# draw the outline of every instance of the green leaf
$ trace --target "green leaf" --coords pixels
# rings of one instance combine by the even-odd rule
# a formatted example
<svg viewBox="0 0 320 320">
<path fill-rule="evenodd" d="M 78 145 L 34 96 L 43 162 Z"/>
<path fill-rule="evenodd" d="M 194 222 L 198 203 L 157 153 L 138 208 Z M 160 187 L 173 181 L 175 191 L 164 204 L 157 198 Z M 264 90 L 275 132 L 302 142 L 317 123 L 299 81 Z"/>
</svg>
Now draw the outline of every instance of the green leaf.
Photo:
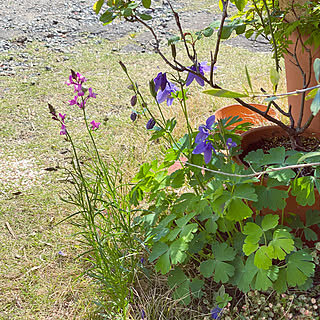
<svg viewBox="0 0 320 320">
<path fill-rule="evenodd" d="M 223 261 L 230 261 L 234 260 L 235 254 L 234 249 L 230 247 L 225 243 L 219 243 L 212 245 L 212 249 L 215 259 L 209 259 L 201 263 L 200 268 L 200 272 L 206 277 L 211 277 L 214 272 L 214 279 L 216 282 L 220 282 L 224 283 L 228 281 L 230 277 L 234 276 L 234 271 L 235 269 L 233 265 Z"/>
<path fill-rule="evenodd" d="M 167 280 L 168 285 L 171 289 L 179 285 L 188 280 L 187 276 L 184 273 L 179 267 L 177 267 L 171 271 L 168 277 L 168 282 Z"/>
<path fill-rule="evenodd" d="M 230 98 L 237 98 L 248 97 L 248 95 L 246 94 L 244 94 L 223 89 L 209 89 L 202 92 L 204 93 L 215 96 L 219 97 Z"/>
<path fill-rule="evenodd" d="M 182 230 L 180 236 L 184 241 L 189 242 L 193 239 L 194 235 L 192 234 L 195 233 L 198 229 L 198 224 L 196 223 L 191 223 L 193 224 L 189 224 L 183 227 L 182 226 Z"/>
<path fill-rule="evenodd" d="M 289 193 L 284 190 L 279 190 L 271 187 L 267 187 L 260 185 L 256 187 L 256 192 L 258 196 L 258 200 L 254 204 L 254 205 L 257 210 L 261 210 L 264 208 L 269 208 L 274 211 L 285 208 L 286 204 L 286 200 L 284 199 L 288 198 L 288 194 Z"/>
<path fill-rule="evenodd" d="M 243 11 L 247 3 L 247 0 L 235 0 L 234 3 L 239 11 Z"/>
<path fill-rule="evenodd" d="M 260 269 L 264 269 L 266 270 L 270 268 L 272 264 L 272 261 L 273 249 L 269 247 L 263 246 L 261 246 L 257 251 L 255 254 L 254 260 L 254 264 Z"/>
<path fill-rule="evenodd" d="M 300 177 L 292 181 L 292 185 L 291 183 L 292 188 L 291 192 L 293 196 L 296 196 L 296 199 L 297 203 L 303 206 L 312 206 L 315 202 L 314 188 L 313 177 L 307 176 L 303 176 L 305 177 Z"/>
<path fill-rule="evenodd" d="M 216 243 L 212 245 L 212 250 L 215 257 L 215 259 L 222 261 L 230 261 L 234 260 L 236 253 L 232 247 L 230 247 L 225 243 Z"/>
<path fill-rule="evenodd" d="M 156 242 L 153 246 L 152 251 L 149 257 L 149 262 L 153 262 L 155 260 L 163 254 L 169 249 L 168 245 L 162 242 Z"/>
<path fill-rule="evenodd" d="M 108 11 L 105 12 L 100 16 L 99 20 L 103 22 L 105 24 L 106 24 L 110 23 L 113 19 L 113 13 Z"/>
<path fill-rule="evenodd" d="M 179 42 L 180 41 L 180 37 L 179 36 L 175 36 L 171 38 L 168 40 L 168 44 L 170 47 L 171 44 L 175 44 Z"/>
<path fill-rule="evenodd" d="M 298 159 L 297 163 L 300 163 L 306 159 L 308 159 L 314 157 L 320 157 L 320 152 L 309 152 L 305 154 Z M 320 161 L 320 159 L 318 158 L 316 159 L 314 160 L 316 161 Z"/>
<path fill-rule="evenodd" d="M 214 30 L 213 28 L 209 27 L 207 27 L 207 28 L 202 31 L 202 32 L 205 37 L 209 37 L 213 34 Z"/>
<path fill-rule="evenodd" d="M 205 229 L 208 233 L 215 234 L 217 230 L 218 227 L 216 221 L 215 223 L 214 219 L 208 219 L 205 224 Z"/>
<path fill-rule="evenodd" d="M 224 283 L 228 282 L 229 278 L 233 276 L 234 275 L 234 271 L 235 269 L 233 265 L 220 261 L 215 261 L 215 266 L 214 281 L 216 282 L 220 282 Z"/>
<path fill-rule="evenodd" d="M 253 92 L 252 84 L 250 76 L 246 65 L 245 67 L 246 75 L 249 87 L 250 87 L 251 92 Z"/>
<path fill-rule="evenodd" d="M 272 286 L 273 283 L 272 280 L 276 280 L 278 275 L 279 269 L 275 266 L 273 266 L 268 270 L 259 269 L 256 276 L 255 287 L 256 290 L 261 290 L 265 291 Z"/>
<path fill-rule="evenodd" d="M 182 228 L 184 226 L 199 213 L 195 211 L 190 213 L 189 213 L 180 218 L 176 220 L 175 221 L 178 227 Z"/>
<path fill-rule="evenodd" d="M 93 10 L 94 10 L 97 15 L 101 9 L 102 5 L 104 4 L 104 0 L 99 0 L 95 2 L 93 6 Z"/>
<path fill-rule="evenodd" d="M 184 185 L 185 181 L 185 175 L 183 170 L 177 170 L 171 174 L 171 179 L 170 183 L 171 187 L 176 189 L 180 188 Z"/>
<path fill-rule="evenodd" d="M 290 255 L 288 260 L 287 271 L 287 281 L 289 286 L 303 285 L 309 277 L 313 275 L 315 267 L 312 256 L 304 251 L 299 251 Z"/>
<path fill-rule="evenodd" d="M 242 272 L 241 276 L 238 277 L 239 281 L 237 284 L 238 288 L 242 291 L 244 292 L 248 292 L 250 289 L 250 285 L 252 282 L 259 269 L 255 266 L 254 261 L 254 255 L 250 255 L 246 261 L 244 268 L 242 271 Z"/>
<path fill-rule="evenodd" d="M 263 233 L 263 231 L 260 226 L 252 222 L 248 222 L 244 227 L 243 233 L 247 236 L 245 240 L 246 243 L 250 243 L 254 244 L 258 243 Z"/>
<path fill-rule="evenodd" d="M 150 9 L 151 4 L 151 0 L 142 0 L 142 3 L 144 7 L 148 9 L 149 7 Z"/>
<path fill-rule="evenodd" d="M 306 211 L 306 226 L 309 227 L 313 225 L 319 224 L 320 222 L 320 211 L 318 210 L 312 210 L 310 209 Z"/>
<path fill-rule="evenodd" d="M 318 58 L 316 58 L 314 62 L 313 67 L 315 75 L 315 78 L 318 83 L 319 83 L 320 71 L 320 59 Z"/>
<path fill-rule="evenodd" d="M 257 201 L 257 196 L 255 192 L 255 188 L 252 185 L 248 184 L 240 184 L 236 185 L 233 191 L 233 197 L 237 197 L 237 198 L 249 200 L 253 201 Z"/>
<path fill-rule="evenodd" d="M 200 273 L 206 278 L 208 278 L 212 276 L 215 269 L 215 260 L 211 259 L 210 259 L 203 261 L 200 265 Z"/>
<path fill-rule="evenodd" d="M 272 83 L 274 88 L 278 85 L 280 78 L 280 76 L 278 72 L 275 68 L 271 68 L 270 73 L 270 77 L 271 83 Z"/>
<path fill-rule="evenodd" d="M 201 280 L 197 278 L 194 278 L 190 283 L 190 287 L 192 294 L 195 298 L 200 298 L 204 295 L 203 294 L 202 288 L 204 287 L 204 280 Z"/>
<path fill-rule="evenodd" d="M 282 260 L 284 260 L 287 254 L 294 250 L 294 242 L 289 232 L 285 229 L 278 229 L 274 231 L 273 236 L 273 240 L 271 240 L 268 246 L 272 248 L 273 248 L 273 252 L 271 258 Z"/>
<path fill-rule="evenodd" d="M 233 199 L 232 198 L 227 208 L 227 211 L 226 218 L 232 221 L 240 221 L 249 217 L 252 216 L 252 211 L 241 199 L 237 198 Z"/>
<path fill-rule="evenodd" d="M 188 244 L 182 239 L 180 238 L 176 240 L 170 245 L 170 255 L 172 264 L 182 263 L 187 257 L 186 253 L 185 252 L 188 248 Z"/>
<path fill-rule="evenodd" d="M 162 274 L 165 274 L 169 272 L 171 267 L 169 256 L 169 251 L 168 251 L 160 257 L 157 262 L 155 266 L 155 268 L 157 272 L 161 271 Z"/>
<path fill-rule="evenodd" d="M 278 225 L 279 217 L 278 215 L 269 214 L 265 216 L 262 221 L 261 226 L 264 232 L 265 231 L 275 228 Z"/>
<path fill-rule="evenodd" d="M 129 8 L 126 8 L 123 12 L 124 17 L 128 17 L 132 15 L 133 14 L 133 10 L 132 9 L 128 7 Z"/>
<path fill-rule="evenodd" d="M 320 89 L 318 89 L 316 94 L 311 104 L 310 109 L 313 115 L 316 116 L 320 109 Z"/>
<path fill-rule="evenodd" d="M 171 289 L 174 289 L 173 294 L 173 298 L 177 300 L 182 300 L 186 305 L 190 303 L 191 301 L 190 292 L 189 290 L 190 282 L 189 280 L 184 273 L 180 268 L 176 268 L 170 272 L 168 279 L 168 284 Z"/>
<path fill-rule="evenodd" d="M 190 289 L 190 282 L 191 281 L 187 280 L 174 290 L 173 294 L 173 298 L 176 300 L 180 300 L 186 305 L 190 304 L 191 300 L 190 293 L 189 287 Z"/>
<path fill-rule="evenodd" d="M 245 243 L 243 246 L 243 252 L 248 256 L 252 253 L 256 251 L 259 247 L 259 244 L 257 243 Z"/>
<path fill-rule="evenodd" d="M 286 291 L 287 291 L 287 280 L 286 282 L 287 276 L 287 270 L 285 269 L 280 269 L 279 272 L 277 280 L 274 282 L 273 287 L 277 292 L 278 293 L 282 293 Z"/>
<path fill-rule="evenodd" d="M 143 20 L 147 21 L 152 19 L 152 16 L 147 14 L 139 14 L 140 18 Z"/>
<path fill-rule="evenodd" d="M 306 228 L 302 231 L 304 232 L 304 237 L 305 235 L 306 240 L 311 241 L 316 241 L 318 240 L 318 236 L 316 232 L 315 233 L 312 229 L 308 228 Z"/>
</svg>

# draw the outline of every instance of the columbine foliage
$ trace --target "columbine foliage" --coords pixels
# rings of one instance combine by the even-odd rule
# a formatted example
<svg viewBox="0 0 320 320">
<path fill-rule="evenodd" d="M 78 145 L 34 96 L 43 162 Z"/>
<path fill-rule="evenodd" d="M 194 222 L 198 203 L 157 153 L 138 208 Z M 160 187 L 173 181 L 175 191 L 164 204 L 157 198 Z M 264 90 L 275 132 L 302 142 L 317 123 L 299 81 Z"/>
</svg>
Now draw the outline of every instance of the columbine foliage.
<svg viewBox="0 0 320 320">
<path fill-rule="evenodd" d="M 139 22 L 150 30 L 155 40 L 155 49 L 174 73 L 160 71 L 149 83 L 151 98 L 143 96 L 124 63 L 119 62 L 130 82 L 130 87 L 134 92 L 134 108 L 131 119 L 136 121 L 138 114 L 148 120 L 146 127 L 151 133 L 151 140 L 165 139 L 166 145 L 163 159 L 143 164 L 134 178 L 130 198 L 133 205 L 144 207 L 137 221 L 145 231 L 145 242 L 150 248 L 149 262 L 153 264 L 156 271 L 168 275 L 168 284 L 173 290 L 173 296 L 187 304 L 194 298 L 200 298 L 205 294 L 209 278 L 213 278 L 217 285 L 230 284 L 247 293 L 251 289 L 261 290 L 274 289 L 281 293 L 291 286 L 306 288 L 311 285 L 315 266 L 310 250 L 303 247 L 301 237 L 317 240 L 311 228 L 319 222 L 320 210 L 312 211 L 313 218 L 303 223 L 297 220 L 292 224 L 283 217 L 279 218 L 276 211 L 284 208 L 290 191 L 300 205 L 314 204 L 314 186 L 320 190 L 319 165 L 314 159 L 299 151 L 285 151 L 283 147 L 272 149 L 266 155 L 262 150 L 249 153 L 245 158 L 248 168 L 233 161 L 233 156 L 239 153 L 240 136 L 235 132 L 246 129 L 249 124 L 239 125 L 240 119 L 236 117 L 216 121 L 215 116 L 211 115 L 196 130 L 190 124 L 187 105 L 188 91 L 197 82 L 200 86 L 209 85 L 211 89 L 203 91 L 209 95 L 236 99 L 239 103 L 263 116 L 286 130 L 294 139 L 305 130 L 318 110 L 317 98 L 318 86 L 314 92 L 314 113 L 305 125 L 295 128 L 290 109 L 286 113 L 273 101 L 279 98 L 275 93 L 279 79 L 278 70 L 272 71 L 271 76 L 272 93 L 267 98 L 269 109 L 264 113 L 240 99 L 258 95 L 253 92 L 250 74 L 246 71 L 249 88 L 241 93 L 222 88 L 214 82 L 220 40 L 229 37 L 234 30 L 239 34 L 245 32 L 248 23 L 236 21 L 225 24 L 228 1 L 221 1 L 223 13 L 219 28 L 217 43 L 209 65 L 198 60 L 195 44 L 202 38 L 211 36 L 216 26 L 212 25 L 194 35 L 183 32 L 178 16 L 169 0 L 180 35 L 168 40 L 172 54 L 171 59 L 162 53 L 156 33 L 146 21 L 153 18 L 144 11 L 151 6 L 151 1 L 99 0 L 94 7 L 97 14 L 105 4 L 100 20 L 106 24 L 119 17 L 129 22 Z M 176 118 L 166 119 L 162 110 L 175 104 L 180 106 L 186 122 L 186 134 L 177 139 L 174 133 Z M 230 298 L 224 293 L 217 296 L 211 316 L 217 319 Z M 177 45 L 180 41 L 183 45 L 191 62 L 188 66 L 177 60 Z M 303 177 L 293 170 L 305 165 L 317 170 L 314 177 Z M 267 113 L 271 107 L 289 119 L 290 125 L 280 121 Z M 246 1 L 234 1 L 240 12 L 246 7 Z M 318 78 L 320 64 L 317 59 L 313 67 Z M 275 188 L 280 185 L 286 186 L 283 190 Z M 276 63 L 279 55 L 275 53 Z M 178 163 L 178 168 L 171 170 Z"/>
</svg>

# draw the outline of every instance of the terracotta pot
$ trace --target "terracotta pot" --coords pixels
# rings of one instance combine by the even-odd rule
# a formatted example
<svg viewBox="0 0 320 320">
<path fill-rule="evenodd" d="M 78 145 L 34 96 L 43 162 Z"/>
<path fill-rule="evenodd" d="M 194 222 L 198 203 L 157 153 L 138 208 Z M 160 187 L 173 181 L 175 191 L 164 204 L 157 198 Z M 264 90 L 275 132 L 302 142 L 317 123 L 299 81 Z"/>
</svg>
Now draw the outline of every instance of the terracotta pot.
<svg viewBox="0 0 320 320">
<path fill-rule="evenodd" d="M 241 148 L 246 155 L 248 148 L 251 152 L 252 147 L 257 144 L 262 140 L 273 137 L 280 136 L 286 136 L 287 134 L 284 130 L 277 126 L 265 126 L 251 129 L 241 135 L 242 137 L 241 144 Z M 320 197 L 319 193 L 317 189 L 315 189 L 315 204 L 311 206 L 302 206 L 296 203 L 296 198 L 289 193 L 289 197 L 285 200 L 287 204 L 284 210 L 284 217 L 288 218 L 291 217 L 292 219 L 292 213 L 300 216 L 301 221 L 306 222 L 305 215 L 306 211 L 310 209 L 315 210 L 320 210 Z M 282 214 L 282 210 L 273 211 L 269 209 L 262 209 L 259 214 L 264 215 L 271 213 L 277 213 L 281 218 Z M 320 228 L 316 226 L 312 229 L 318 234 L 318 239 L 320 239 Z M 288 190 L 288 186 L 280 186 L 276 189 L 284 190 Z M 239 156 L 235 158 L 236 162 L 243 164 Z M 268 179 L 264 179 L 263 184 L 266 185 Z M 317 137 L 320 138 L 320 134 L 316 134 Z M 254 206 L 252 204 L 252 209 L 255 210 Z M 307 136 L 311 134 L 306 133 Z M 309 245 L 311 244 L 309 241 Z M 272 201 L 272 199 L 269 200 Z"/>
<path fill-rule="evenodd" d="M 234 128 L 237 125 L 247 122 L 251 123 L 254 125 L 260 125 L 267 121 L 266 119 L 265 119 L 260 115 L 243 106 L 238 104 L 233 104 L 235 105 L 229 105 L 221 108 L 215 111 L 215 115 L 217 120 L 230 117 L 238 116 L 243 119 L 242 121 L 238 122 L 235 124 L 228 127 L 230 129 Z M 267 107 L 266 105 L 258 104 L 250 104 L 253 106 L 262 111 L 265 111 Z M 272 109 L 267 113 L 273 117 L 276 117 L 276 112 Z"/>
<path fill-rule="evenodd" d="M 309 58 L 309 54 L 303 48 L 303 43 L 309 38 L 305 36 L 298 40 L 298 32 L 293 32 L 289 39 L 293 42 L 289 46 L 288 51 L 292 53 L 296 52 L 296 56 L 302 68 L 306 74 L 307 80 L 310 76 L 310 82 L 307 87 L 311 87 L 317 85 L 314 74 L 313 67 L 313 63 L 316 58 L 320 58 L 320 47 L 316 50 L 312 47 L 306 47 L 311 49 L 312 55 L 312 63 L 310 68 Z M 287 86 L 287 91 L 290 92 L 303 88 L 303 78 L 300 69 L 296 66 L 295 61 L 289 54 L 284 55 Z M 296 127 L 300 114 L 300 110 L 302 95 L 301 94 L 294 96 L 288 96 L 288 105 L 292 105 L 292 114 L 295 121 L 295 125 Z M 310 131 L 320 133 L 320 114 L 319 112 L 313 120 L 309 128 Z M 302 125 L 306 122 L 309 117 L 311 113 L 310 108 L 312 101 L 312 99 L 305 101 L 305 105 L 304 112 L 302 120 Z M 297 42 L 297 46 L 296 50 L 294 48 Z"/>
</svg>

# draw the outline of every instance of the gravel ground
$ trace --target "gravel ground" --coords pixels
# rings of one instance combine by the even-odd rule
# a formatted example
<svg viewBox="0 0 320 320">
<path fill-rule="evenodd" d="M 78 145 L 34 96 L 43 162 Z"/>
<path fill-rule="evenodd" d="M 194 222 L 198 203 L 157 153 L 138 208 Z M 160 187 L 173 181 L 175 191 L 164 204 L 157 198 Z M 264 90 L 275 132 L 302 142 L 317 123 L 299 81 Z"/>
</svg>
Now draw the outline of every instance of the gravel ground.
<svg viewBox="0 0 320 320">
<path fill-rule="evenodd" d="M 0 54 L 13 50 L 17 52 L 30 42 L 36 41 L 53 50 L 68 53 L 76 43 L 86 42 L 88 38 L 95 39 L 99 42 L 101 38 L 114 41 L 131 33 L 136 35 L 135 42 L 119 49 L 123 52 L 143 52 L 152 50 L 153 40 L 150 33 L 137 24 L 130 24 L 118 20 L 104 27 L 92 8 L 95 0 L 0 0 L 1 9 L 0 30 Z M 180 12 L 181 23 L 184 29 L 198 30 L 206 27 L 214 20 L 220 17 L 206 9 L 195 11 L 183 11 L 191 0 L 174 0 L 174 8 Z M 177 29 L 171 12 L 165 1 L 155 0 L 152 11 L 153 19 L 151 23 L 156 26 L 159 38 L 168 39 Z M 229 41 L 229 45 L 245 47 L 254 51 L 270 51 L 269 46 L 262 42 L 250 41 L 241 36 Z M 15 68 L 13 60 L 0 61 L 0 76 L 9 76 L 15 74 Z M 151 13 L 149 9 L 145 13 Z"/>
</svg>

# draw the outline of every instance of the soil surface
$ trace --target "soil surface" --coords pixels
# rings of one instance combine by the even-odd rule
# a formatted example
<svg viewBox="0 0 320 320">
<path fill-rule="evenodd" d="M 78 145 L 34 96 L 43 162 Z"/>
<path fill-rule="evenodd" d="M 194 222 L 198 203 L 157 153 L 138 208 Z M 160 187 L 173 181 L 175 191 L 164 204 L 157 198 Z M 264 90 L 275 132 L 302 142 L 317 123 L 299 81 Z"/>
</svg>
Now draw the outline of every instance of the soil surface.
<svg viewBox="0 0 320 320">
<path fill-rule="evenodd" d="M 104 38 L 112 41 L 125 36 L 130 33 L 139 35 L 135 38 L 137 44 L 124 49 L 128 51 L 143 51 L 151 49 L 152 39 L 149 32 L 143 32 L 142 27 L 136 24 L 129 25 L 123 21 L 117 21 L 104 27 L 92 8 L 95 0 L 2 0 L 0 26 L 0 52 L 21 47 L 29 42 L 36 41 L 43 42 L 45 46 L 60 51 L 66 51 L 70 47 L 86 38 Z M 192 1 L 175 0 L 173 3 L 175 10 L 179 11 L 183 29 L 196 30 L 203 29 L 215 20 L 220 19 L 220 15 L 212 12 L 203 5 L 203 9 L 196 11 L 189 11 L 183 8 L 190 8 Z M 173 16 L 166 1 L 155 0 L 151 9 L 145 11 L 155 17 L 150 23 L 157 26 L 159 38 L 168 38 L 169 34 L 174 32 L 176 28 Z M 252 41 L 240 36 L 230 40 L 230 45 L 246 47 L 251 50 L 270 51 L 269 45 L 262 41 Z"/>
</svg>

